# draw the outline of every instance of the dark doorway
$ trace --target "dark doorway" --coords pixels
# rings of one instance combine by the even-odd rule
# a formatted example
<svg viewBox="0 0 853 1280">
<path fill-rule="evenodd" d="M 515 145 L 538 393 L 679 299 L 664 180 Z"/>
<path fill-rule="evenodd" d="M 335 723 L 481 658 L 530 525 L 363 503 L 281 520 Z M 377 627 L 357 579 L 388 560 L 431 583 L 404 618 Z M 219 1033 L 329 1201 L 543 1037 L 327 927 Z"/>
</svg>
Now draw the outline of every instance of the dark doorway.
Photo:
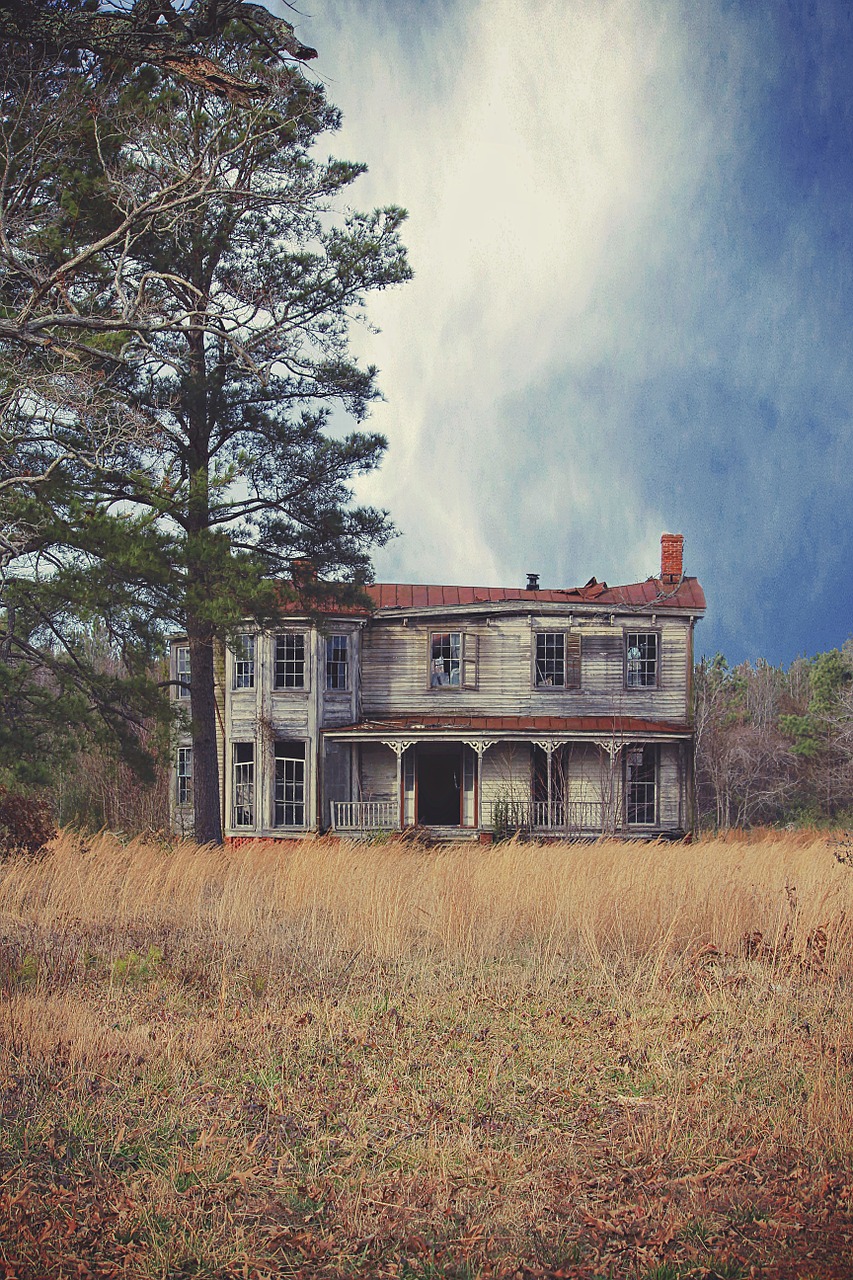
<svg viewBox="0 0 853 1280">
<path fill-rule="evenodd" d="M 443 826 L 461 826 L 462 764 L 461 746 L 422 746 L 418 747 L 417 770 L 418 822 L 426 825 Z"/>
</svg>

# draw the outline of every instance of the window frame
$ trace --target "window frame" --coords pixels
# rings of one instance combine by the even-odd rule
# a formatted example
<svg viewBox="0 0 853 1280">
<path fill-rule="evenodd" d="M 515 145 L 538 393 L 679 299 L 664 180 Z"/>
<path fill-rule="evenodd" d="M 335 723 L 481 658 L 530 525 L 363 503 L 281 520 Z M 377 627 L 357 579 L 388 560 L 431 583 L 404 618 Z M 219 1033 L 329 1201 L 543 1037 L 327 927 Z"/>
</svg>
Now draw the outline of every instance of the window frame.
<svg viewBox="0 0 853 1280">
<path fill-rule="evenodd" d="M 273 692 L 278 693 L 301 693 L 309 689 L 309 650 L 307 633 L 303 630 L 294 629 L 277 632 L 273 638 Z M 301 657 L 288 657 L 285 651 L 282 657 L 278 656 L 280 645 L 285 647 L 287 642 L 294 642 L 301 641 Z M 301 663 L 301 683 L 287 683 L 287 663 L 294 664 L 294 676 L 296 671 L 295 664 Z M 281 683 L 279 679 L 279 671 L 281 667 Z"/>
<path fill-rule="evenodd" d="M 351 635 L 346 632 L 335 632 L 325 636 L 325 688 L 327 693 L 347 693 L 351 691 L 350 675 L 351 663 Z M 330 683 L 331 668 L 343 668 L 344 683 Z M 344 660 L 332 656 L 334 643 L 343 641 Z"/>
<path fill-rule="evenodd" d="M 625 802 L 625 823 L 627 827 L 636 828 L 642 827 L 647 828 L 659 826 L 660 782 L 660 756 L 659 743 L 628 743 L 624 753 L 624 777 L 623 782 Z M 631 753 L 639 750 L 644 758 L 640 762 L 640 769 L 651 767 L 652 778 L 631 779 Z M 652 818 L 637 820 L 636 813 L 639 808 L 649 808 L 648 788 L 651 788 L 651 796 Z M 644 788 L 644 799 L 638 798 L 635 789 Z M 632 805 L 636 814 L 631 820 Z M 647 752 L 651 756 L 650 762 L 646 759 Z"/>
<path fill-rule="evenodd" d="M 578 692 L 582 686 L 582 641 L 580 632 L 572 628 L 557 628 L 537 627 L 533 632 L 531 667 L 531 688 L 537 692 Z M 540 662 L 538 653 L 540 637 L 561 637 L 563 642 L 563 682 L 559 684 L 540 683 L 537 679 Z"/>
<path fill-rule="evenodd" d="M 192 805 L 194 801 L 193 780 L 193 762 L 192 758 L 193 752 L 192 746 L 178 746 L 176 760 L 176 805 L 181 806 Z"/>
<path fill-rule="evenodd" d="M 662 634 L 660 628 L 649 627 L 641 630 L 623 630 L 623 642 L 622 646 L 623 664 L 623 686 L 626 691 L 649 690 L 659 689 L 661 684 Z M 629 681 L 630 667 L 630 662 L 648 663 L 649 659 L 641 654 L 638 659 L 629 659 L 629 637 L 636 637 L 653 638 L 655 643 L 654 670 L 654 679 L 650 681 L 636 682 Z"/>
<path fill-rule="evenodd" d="M 251 741 L 237 741 L 231 743 L 231 780 L 232 784 L 231 807 L 232 829 L 254 829 L 256 825 L 256 756 L 255 743 Z M 249 748 L 250 759 L 238 759 L 238 751 Z M 248 811 L 248 816 L 244 820 L 239 817 L 240 811 Z M 242 795 L 248 794 L 248 798 L 237 799 Z M 246 772 L 238 776 L 238 770 Z"/>
<path fill-rule="evenodd" d="M 427 687 L 430 692 L 443 691 L 457 692 L 463 689 L 477 689 L 479 669 L 479 634 L 463 629 L 455 630 L 430 630 L 428 634 L 427 649 Z M 433 677 L 437 674 L 435 664 L 448 660 L 441 656 L 435 657 L 434 646 L 435 638 L 447 636 L 449 642 L 449 661 L 454 662 L 453 647 L 453 636 L 459 636 L 457 664 L 459 677 L 456 683 L 452 682 L 453 669 L 450 673 L 452 679 L 446 683 L 434 682 Z"/>
<path fill-rule="evenodd" d="M 257 639 L 256 632 L 239 632 L 234 642 L 240 646 L 241 653 L 236 647 L 231 649 L 232 659 L 232 679 L 231 686 L 233 692 L 242 692 L 255 689 L 256 684 Z"/>
<path fill-rule="evenodd" d="M 275 742 L 273 748 L 273 794 L 272 827 L 277 830 L 305 830 L 307 825 L 308 803 L 308 743 L 301 739 L 282 739 Z M 295 778 L 287 779 L 287 764 L 301 765 L 301 779 Z M 287 822 L 286 817 L 288 808 L 295 810 L 301 808 L 302 814 L 301 821 Z M 301 799 L 287 799 L 287 785 L 301 788 Z M 285 754 L 284 748 L 301 748 L 301 754 Z M 277 820 L 280 806 L 282 814 L 281 821 Z M 279 777 L 279 761 L 284 766 Z M 281 784 L 282 794 L 279 799 L 279 788 Z"/>
<path fill-rule="evenodd" d="M 174 675 L 176 684 L 175 699 L 185 700 L 191 697 L 190 645 L 175 645 L 174 650 Z M 185 667 L 182 663 L 182 659 L 185 654 Z"/>
</svg>

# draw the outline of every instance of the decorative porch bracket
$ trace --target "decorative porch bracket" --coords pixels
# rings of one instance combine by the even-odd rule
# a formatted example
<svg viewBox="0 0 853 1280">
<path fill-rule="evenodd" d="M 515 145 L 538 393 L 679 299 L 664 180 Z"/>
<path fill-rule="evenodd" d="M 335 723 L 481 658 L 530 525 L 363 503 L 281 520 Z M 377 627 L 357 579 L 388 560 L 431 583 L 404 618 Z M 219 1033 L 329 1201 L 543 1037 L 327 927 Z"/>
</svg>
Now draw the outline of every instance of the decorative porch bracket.
<svg viewBox="0 0 853 1280">
<path fill-rule="evenodd" d="M 614 742 L 613 739 L 593 739 L 594 744 L 610 756 L 611 766 L 615 761 L 616 757 L 626 744 L 622 742 L 618 743 Z"/>
</svg>

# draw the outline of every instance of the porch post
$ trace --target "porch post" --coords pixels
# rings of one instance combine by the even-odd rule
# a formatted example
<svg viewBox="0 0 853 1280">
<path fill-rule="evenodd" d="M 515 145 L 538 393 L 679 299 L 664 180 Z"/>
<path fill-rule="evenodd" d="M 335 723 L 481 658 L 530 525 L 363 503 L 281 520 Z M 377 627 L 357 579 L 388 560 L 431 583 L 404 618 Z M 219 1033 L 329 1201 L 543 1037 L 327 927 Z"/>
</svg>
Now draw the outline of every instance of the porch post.
<svg viewBox="0 0 853 1280">
<path fill-rule="evenodd" d="M 473 824 L 475 829 L 480 829 L 482 781 L 482 758 L 486 750 L 493 744 L 495 740 L 485 739 L 463 740 L 463 745 L 468 746 L 476 755 L 475 789 L 474 820 Z"/>
<path fill-rule="evenodd" d="M 552 764 L 552 759 L 554 748 L 554 740 L 537 740 L 533 743 L 546 753 L 546 766 L 547 776 L 546 787 L 547 809 L 546 827 L 550 829 L 553 824 Z M 531 804 L 533 821 L 532 825 L 536 826 L 535 819 L 535 802 L 531 794 Z"/>
<path fill-rule="evenodd" d="M 615 741 L 613 737 L 605 739 L 594 739 L 595 744 L 609 756 L 609 782 L 610 798 L 613 803 L 613 819 L 614 833 L 616 828 L 615 795 L 614 789 L 615 779 L 615 762 L 625 744 Z M 624 813 L 625 798 L 623 794 L 621 800 L 623 815 L 623 821 L 620 821 L 620 827 L 624 826 Z M 602 819 L 601 823 L 602 833 L 604 832 L 604 806 L 602 802 Z"/>
<path fill-rule="evenodd" d="M 404 826 L 404 800 L 402 782 L 402 756 L 409 747 L 413 745 L 413 740 L 383 740 L 383 744 L 395 752 L 396 760 L 396 770 L 397 826 L 400 831 Z"/>
</svg>

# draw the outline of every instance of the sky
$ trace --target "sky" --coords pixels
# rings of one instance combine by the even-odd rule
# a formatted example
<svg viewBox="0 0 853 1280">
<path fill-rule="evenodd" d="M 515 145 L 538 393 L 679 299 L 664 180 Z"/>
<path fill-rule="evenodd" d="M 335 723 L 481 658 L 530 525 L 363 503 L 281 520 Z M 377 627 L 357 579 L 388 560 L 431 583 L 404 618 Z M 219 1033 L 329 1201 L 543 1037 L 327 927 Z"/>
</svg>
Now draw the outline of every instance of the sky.
<svg viewBox="0 0 853 1280">
<path fill-rule="evenodd" d="M 358 498 L 388 508 L 401 534 L 374 559 L 378 580 L 522 586 L 531 570 L 545 587 L 638 581 L 657 571 L 662 531 L 685 534 L 685 572 L 700 578 L 709 609 L 697 632 L 697 652 L 781 663 L 841 645 L 853 630 L 853 6 L 841 0 L 481 0 L 301 0 L 296 33 L 320 52 L 312 68 L 344 115 L 343 127 L 321 150 L 367 163 L 369 172 L 350 189 L 354 208 L 401 204 L 414 281 L 368 301 L 367 316 L 380 333 L 356 329 L 352 346 L 379 368 L 383 395 L 368 424 L 386 434 L 390 447 L 381 471 L 358 485 Z"/>
</svg>

